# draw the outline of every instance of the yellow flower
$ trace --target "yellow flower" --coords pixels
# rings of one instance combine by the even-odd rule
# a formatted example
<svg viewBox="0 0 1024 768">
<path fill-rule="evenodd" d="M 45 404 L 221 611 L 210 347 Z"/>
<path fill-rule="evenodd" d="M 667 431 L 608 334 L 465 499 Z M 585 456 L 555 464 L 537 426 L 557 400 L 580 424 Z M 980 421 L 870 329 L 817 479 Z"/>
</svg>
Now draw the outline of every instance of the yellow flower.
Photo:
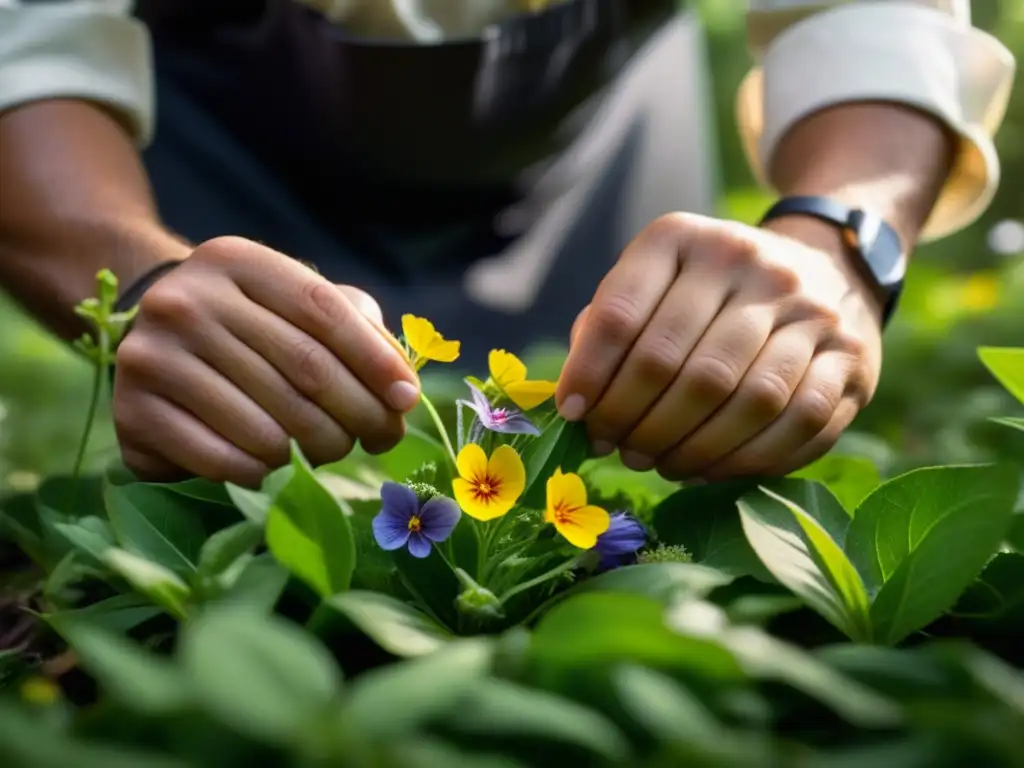
<svg viewBox="0 0 1024 768">
<path fill-rule="evenodd" d="M 489 366 L 491 378 L 497 387 L 522 411 L 527 411 L 540 405 L 554 394 L 557 386 L 556 382 L 527 380 L 527 369 L 520 359 L 505 350 L 492 350 L 489 355 Z"/>
<path fill-rule="evenodd" d="M 478 520 L 486 521 L 501 517 L 511 510 L 525 489 L 526 479 L 525 467 L 516 451 L 508 445 L 499 446 L 488 459 L 483 449 L 475 443 L 469 443 L 460 452 L 455 463 L 460 477 L 453 480 L 453 491 L 458 504 L 465 513 Z"/>
<path fill-rule="evenodd" d="M 548 480 L 546 488 L 547 498 L 545 521 L 553 523 L 557 531 L 573 545 L 582 549 L 590 549 L 594 547 L 599 536 L 609 529 L 610 517 L 605 510 L 599 507 L 587 504 L 586 490 L 583 481 L 578 475 L 571 473 L 564 474 L 558 468 Z"/>
<path fill-rule="evenodd" d="M 429 361 L 433 361 L 449 363 L 454 361 L 460 356 L 460 342 L 446 340 L 434 327 L 430 321 L 410 314 L 404 314 L 402 318 L 402 326 L 406 342 L 413 353 L 412 362 L 414 369 L 418 371 Z"/>
<path fill-rule="evenodd" d="M 26 702 L 33 705 L 43 707 L 52 705 L 60 699 L 61 690 L 54 682 L 42 677 L 31 677 L 22 684 L 20 691 L 22 699 Z"/>
</svg>

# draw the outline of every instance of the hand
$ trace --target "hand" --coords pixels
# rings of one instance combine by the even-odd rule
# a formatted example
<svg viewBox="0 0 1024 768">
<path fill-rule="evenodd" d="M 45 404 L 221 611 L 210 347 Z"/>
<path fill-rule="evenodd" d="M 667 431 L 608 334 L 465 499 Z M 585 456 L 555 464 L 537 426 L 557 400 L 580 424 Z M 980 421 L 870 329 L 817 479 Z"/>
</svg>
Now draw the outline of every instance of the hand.
<svg viewBox="0 0 1024 768">
<path fill-rule="evenodd" d="M 255 487 L 270 470 L 289 461 L 289 437 L 296 439 L 308 460 L 317 465 L 344 458 L 358 439 L 369 452 L 381 452 L 394 446 L 404 435 L 403 413 L 414 408 L 419 396 L 418 378 L 400 352 L 385 336 L 377 302 L 358 289 L 334 285 L 296 261 L 260 245 L 238 238 L 217 238 L 197 247 L 185 262 L 153 285 L 143 296 L 134 325 L 118 349 L 113 404 L 115 425 L 126 465 L 145 480 L 167 481 L 188 474 Z"/>
<path fill-rule="evenodd" d="M 585 417 L 596 452 L 604 455 L 619 447 L 624 464 L 640 471 L 655 467 L 667 479 L 719 481 L 739 476 L 787 474 L 826 453 L 874 393 L 881 366 L 880 320 L 881 302 L 844 250 L 837 229 L 810 219 L 779 219 L 763 229 L 691 215 L 673 214 L 651 223 L 626 249 L 574 326 L 571 348 L 556 394 L 561 414 L 572 421 Z"/>
</svg>

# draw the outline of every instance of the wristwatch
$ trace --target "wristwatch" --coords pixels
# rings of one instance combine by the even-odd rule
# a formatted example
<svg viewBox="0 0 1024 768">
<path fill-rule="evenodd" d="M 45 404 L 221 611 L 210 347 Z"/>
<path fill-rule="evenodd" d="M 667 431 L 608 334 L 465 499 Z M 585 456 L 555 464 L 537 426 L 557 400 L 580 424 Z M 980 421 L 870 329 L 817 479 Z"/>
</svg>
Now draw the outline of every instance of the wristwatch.
<svg viewBox="0 0 1024 768">
<path fill-rule="evenodd" d="M 779 199 L 761 219 L 761 225 L 784 216 L 798 215 L 809 216 L 834 225 L 842 231 L 844 244 L 859 257 L 885 300 L 882 321 L 883 328 L 888 324 L 896 309 L 904 284 L 908 260 L 897 233 L 884 219 L 867 211 L 850 208 L 840 202 L 820 196 L 795 196 Z"/>
</svg>

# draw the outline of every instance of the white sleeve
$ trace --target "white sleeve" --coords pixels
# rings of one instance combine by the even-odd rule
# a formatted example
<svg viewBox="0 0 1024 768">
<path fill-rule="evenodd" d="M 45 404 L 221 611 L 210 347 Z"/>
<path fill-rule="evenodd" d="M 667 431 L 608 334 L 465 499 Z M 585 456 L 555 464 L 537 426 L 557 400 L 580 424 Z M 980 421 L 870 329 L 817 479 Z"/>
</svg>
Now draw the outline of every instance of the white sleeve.
<svg viewBox="0 0 1024 768">
<path fill-rule="evenodd" d="M 971 223 L 987 208 L 998 185 L 999 165 L 992 140 L 1004 117 L 1014 77 L 1015 63 L 1011 52 L 996 39 L 971 25 L 969 0 L 749 0 L 748 40 L 757 64 L 741 84 L 737 102 L 738 121 L 748 159 L 760 182 L 769 186 L 772 155 L 783 135 L 802 118 L 829 106 L 852 101 L 887 101 L 909 105 L 931 114 L 946 123 L 960 139 L 954 168 L 921 235 L 925 240 L 943 237 Z"/>
<path fill-rule="evenodd" d="M 100 103 L 122 116 L 140 144 L 149 142 L 153 129 L 153 92 L 151 56 L 148 29 L 131 15 L 132 0 L 67 0 L 24 4 L 18 0 L 0 0 L 0 113 L 26 103 L 43 99 L 76 98 Z"/>
</svg>

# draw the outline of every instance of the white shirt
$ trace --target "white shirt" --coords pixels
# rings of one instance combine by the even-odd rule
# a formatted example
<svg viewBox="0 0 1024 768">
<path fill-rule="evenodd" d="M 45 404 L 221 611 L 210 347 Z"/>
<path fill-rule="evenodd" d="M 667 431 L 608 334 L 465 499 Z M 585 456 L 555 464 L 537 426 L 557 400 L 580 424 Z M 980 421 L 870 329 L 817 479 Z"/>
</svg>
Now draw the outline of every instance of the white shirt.
<svg viewBox="0 0 1024 768">
<path fill-rule="evenodd" d="M 924 229 L 923 239 L 938 238 L 968 225 L 986 209 L 998 185 L 999 165 L 992 139 L 1003 119 L 1016 70 L 1012 54 L 993 37 L 971 26 L 969 0 L 748 0 L 748 43 L 755 63 L 739 90 L 737 101 L 738 122 L 750 165 L 764 185 L 770 183 L 765 170 L 783 135 L 800 119 L 825 107 L 852 101 L 881 100 L 913 106 L 943 120 L 960 138 L 956 164 Z M 148 31 L 130 15 L 132 0 L 88 0 L 27 4 L 14 0 L 0 0 L 0 112 L 34 100 L 63 97 L 96 100 L 124 115 L 141 146 L 151 140 L 154 102 Z M 565 0 L 302 0 L 358 34 L 396 36 L 426 42 L 478 33 L 509 14 L 534 11 Z"/>
</svg>

